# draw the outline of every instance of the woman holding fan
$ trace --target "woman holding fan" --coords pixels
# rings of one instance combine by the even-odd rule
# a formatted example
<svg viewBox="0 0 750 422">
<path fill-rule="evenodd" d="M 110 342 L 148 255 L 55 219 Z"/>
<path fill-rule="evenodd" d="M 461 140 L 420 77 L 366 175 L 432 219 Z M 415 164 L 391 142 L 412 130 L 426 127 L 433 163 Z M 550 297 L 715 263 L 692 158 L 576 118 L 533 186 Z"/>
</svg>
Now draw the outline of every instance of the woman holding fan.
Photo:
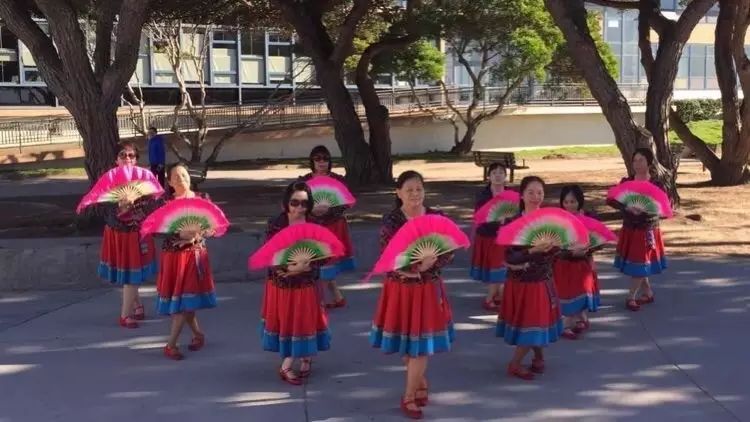
<svg viewBox="0 0 750 422">
<path fill-rule="evenodd" d="M 292 261 L 288 264 L 269 268 L 261 308 L 261 326 L 260 331 L 263 350 L 279 353 L 282 359 L 279 375 L 283 381 L 293 385 L 302 385 L 302 380 L 311 374 L 312 356 L 329 349 L 331 340 L 326 313 L 319 298 L 317 287 L 319 272 L 319 261 Z M 311 190 L 304 182 L 295 182 L 287 187 L 283 199 L 283 212 L 269 222 L 267 233 L 267 243 L 284 228 L 305 223 L 310 219 L 313 207 Z M 300 360 L 299 370 L 295 371 L 293 366 L 296 359 Z"/>
<path fill-rule="evenodd" d="M 607 203 L 621 212 L 623 216 L 623 224 L 619 236 L 614 265 L 623 273 L 632 278 L 629 295 L 626 301 L 626 307 L 632 311 L 638 311 L 642 305 L 654 303 L 654 293 L 648 276 L 661 273 L 667 266 L 663 240 L 659 225 L 659 215 L 645 212 L 639 207 L 623 205 L 624 204 L 609 197 Z M 633 153 L 632 160 L 633 176 L 622 179 L 620 183 L 631 181 L 642 181 L 649 182 L 663 191 L 664 187 L 651 176 L 654 160 L 653 152 L 647 148 L 639 148 Z"/>
<path fill-rule="evenodd" d="M 150 279 L 156 274 L 155 249 L 153 238 L 149 236 L 141 239 L 139 232 L 141 223 L 151 211 L 159 205 L 152 196 L 141 196 L 136 198 L 128 196 L 115 203 L 104 204 L 105 227 L 101 249 L 101 258 L 98 267 L 98 274 L 103 280 L 124 288 L 119 322 L 120 326 L 128 328 L 138 328 L 137 320 L 143 320 L 146 316 L 139 295 L 139 286 Z M 137 147 L 131 141 L 118 144 L 116 163 L 118 167 L 136 166 L 139 155 Z"/>
<path fill-rule="evenodd" d="M 340 272 L 353 270 L 355 266 L 352 244 L 347 221 L 344 213 L 349 207 L 345 205 L 337 206 L 329 206 L 325 204 L 315 204 L 312 210 L 312 217 L 313 221 L 325 227 L 333 232 L 345 246 L 346 252 L 344 257 L 330 261 L 320 269 L 320 278 L 325 282 L 333 296 L 334 302 L 326 304 L 326 308 L 337 308 L 346 306 L 346 301 L 341 291 L 334 280 Z M 344 177 L 332 172 L 332 163 L 330 151 L 322 144 L 313 148 L 309 156 L 311 172 L 301 177 L 300 180 L 306 182 L 317 176 L 324 176 L 332 178 L 340 182 L 345 183 Z"/>
<path fill-rule="evenodd" d="M 600 300 L 600 293 L 592 255 L 595 249 L 577 250 L 563 250 L 554 265 L 554 281 L 559 296 L 565 327 L 562 336 L 568 339 L 575 340 L 585 330 L 590 327 L 587 312 L 597 312 Z M 560 207 L 576 215 L 586 215 L 584 208 L 585 200 L 583 191 L 579 185 L 567 185 L 562 188 L 560 198 Z"/>
<path fill-rule="evenodd" d="M 506 248 L 506 263 L 508 270 L 508 278 L 505 284 L 502 306 L 500 310 L 496 330 L 496 335 L 503 338 L 507 344 L 517 346 L 507 369 L 508 375 L 531 381 L 535 373 L 540 374 L 545 370 L 543 348 L 556 341 L 563 330 L 559 304 L 552 279 L 553 265 L 556 256 L 559 252 L 558 246 L 547 238 L 528 246 L 510 246 Z M 527 176 L 522 181 L 520 187 L 520 213 L 516 219 L 539 210 L 544 199 L 545 182 L 537 176 Z M 528 369 L 522 366 L 522 361 L 531 349 L 534 355 L 531 365 Z"/>
<path fill-rule="evenodd" d="M 214 290 L 214 282 L 204 237 L 213 233 L 189 229 L 172 233 L 163 241 L 160 270 L 157 280 L 157 312 L 161 315 L 170 315 L 172 320 L 169 338 L 163 354 L 172 360 L 181 360 L 184 356 L 179 350 L 177 344 L 181 332 L 186 322 L 194 335 L 187 349 L 192 351 L 200 350 L 205 344 L 205 336 L 198 323 L 196 310 L 216 307 L 216 298 Z M 208 195 L 193 192 L 190 188 L 190 177 L 185 164 L 175 164 L 168 172 L 168 181 L 173 193 L 167 200 L 179 200 L 199 197 L 208 200 Z"/>
<path fill-rule="evenodd" d="M 437 257 L 431 256 L 407 267 L 387 274 L 377 306 L 370 335 L 370 344 L 388 354 L 400 353 L 406 366 L 406 387 L 401 403 L 401 410 L 410 418 L 419 419 L 423 415 L 420 408 L 428 404 L 428 386 L 426 377 L 427 359 L 432 354 L 449 350 L 454 337 L 451 310 L 440 274 L 440 269 L 452 260 L 453 254 L 448 252 Z M 384 216 L 380 234 L 381 248 L 385 248 L 399 229 L 412 219 L 441 212 L 424 206 L 425 193 L 423 177 L 415 171 L 406 171 L 397 178 L 396 208 Z"/>
<path fill-rule="evenodd" d="M 487 294 L 483 302 L 484 309 L 496 311 L 502 299 L 502 287 L 506 277 L 504 246 L 498 245 L 495 241 L 499 227 L 505 223 L 506 218 L 502 215 L 501 219 L 484 222 L 477 222 L 475 234 L 473 241 L 470 275 L 472 279 L 480 281 L 487 284 L 488 288 Z M 475 208 L 475 214 L 491 200 L 504 194 L 507 171 L 503 164 L 495 162 L 489 166 L 489 183 L 476 195 Z"/>
</svg>

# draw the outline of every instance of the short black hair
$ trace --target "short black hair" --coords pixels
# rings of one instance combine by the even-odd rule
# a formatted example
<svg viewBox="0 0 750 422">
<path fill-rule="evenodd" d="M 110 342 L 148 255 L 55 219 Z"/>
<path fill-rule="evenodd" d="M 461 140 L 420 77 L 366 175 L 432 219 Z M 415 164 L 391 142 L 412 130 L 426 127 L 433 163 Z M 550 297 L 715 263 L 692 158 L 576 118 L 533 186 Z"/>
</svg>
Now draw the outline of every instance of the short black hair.
<svg viewBox="0 0 750 422">
<path fill-rule="evenodd" d="M 655 159 L 654 154 L 652 150 L 648 148 L 637 148 L 634 152 L 631 158 L 631 160 L 635 158 L 636 155 L 642 155 L 647 161 L 649 167 L 652 167 L 654 163 Z"/>
<path fill-rule="evenodd" d="M 576 199 L 578 203 L 578 210 L 583 209 L 585 200 L 584 193 L 581 187 L 576 184 L 571 185 L 567 185 L 562 188 L 560 198 L 560 207 L 563 208 L 563 203 L 568 194 L 573 194 Z"/>
</svg>

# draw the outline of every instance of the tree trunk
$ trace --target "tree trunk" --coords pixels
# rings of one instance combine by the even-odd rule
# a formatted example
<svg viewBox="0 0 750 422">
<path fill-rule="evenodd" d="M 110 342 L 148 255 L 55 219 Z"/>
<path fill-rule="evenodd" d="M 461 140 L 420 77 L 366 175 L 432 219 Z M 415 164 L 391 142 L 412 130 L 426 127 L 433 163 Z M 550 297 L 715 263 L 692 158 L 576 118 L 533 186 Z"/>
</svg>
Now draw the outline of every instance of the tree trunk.
<svg viewBox="0 0 750 422">
<path fill-rule="evenodd" d="M 93 184 L 103 174 L 115 166 L 117 145 L 119 141 L 119 134 L 116 113 L 116 109 L 111 107 L 99 107 L 91 106 L 96 103 L 83 100 L 83 104 L 66 104 L 75 121 L 83 141 L 83 147 L 85 156 L 84 166 L 89 179 Z"/>
<path fill-rule="evenodd" d="M 467 124 L 466 131 L 460 142 L 459 142 L 452 147 L 451 152 L 460 155 L 466 155 L 471 153 L 474 143 L 474 138 L 477 132 L 478 126 L 474 120 L 470 119 L 471 120 L 467 120 Z"/>
<path fill-rule="evenodd" d="M 639 147 L 651 147 L 651 134 L 646 130 L 638 125 L 633 118 L 628 102 L 622 94 L 613 78 L 609 74 L 599 54 L 595 43 L 589 31 L 586 18 L 587 14 L 583 0 L 545 0 L 547 8 L 565 38 L 571 56 L 581 71 L 593 96 L 597 101 L 613 131 L 617 145 L 629 174 L 632 174 L 632 153 Z"/>
<path fill-rule="evenodd" d="M 361 123 L 350 94 L 345 85 L 341 75 L 340 68 L 327 61 L 315 60 L 316 77 L 326 100 L 327 106 L 332 116 L 336 141 L 341 151 L 346 171 L 346 177 L 348 182 L 354 185 L 363 185 L 371 182 L 371 175 L 374 165 L 370 150 L 364 139 L 364 134 Z"/>
<path fill-rule="evenodd" d="M 356 80 L 360 97 L 365 108 L 368 125 L 369 137 L 369 145 L 376 169 L 371 176 L 373 181 L 388 184 L 393 182 L 393 175 L 392 168 L 390 126 L 388 109 L 382 105 L 376 91 L 374 82 L 369 73 L 369 59 L 365 64 L 361 60 L 357 69 Z"/>
</svg>

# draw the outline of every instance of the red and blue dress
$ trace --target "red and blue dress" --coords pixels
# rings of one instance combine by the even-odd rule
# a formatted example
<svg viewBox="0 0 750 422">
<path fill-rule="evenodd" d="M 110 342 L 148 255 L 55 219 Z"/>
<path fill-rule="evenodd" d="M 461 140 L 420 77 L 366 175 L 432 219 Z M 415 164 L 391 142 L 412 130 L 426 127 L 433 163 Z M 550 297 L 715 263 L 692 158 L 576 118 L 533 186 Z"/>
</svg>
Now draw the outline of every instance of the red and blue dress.
<svg viewBox="0 0 750 422">
<path fill-rule="evenodd" d="M 554 264 L 553 277 L 561 308 L 562 316 L 575 316 L 583 311 L 596 312 L 600 304 L 600 293 L 597 274 L 594 266 L 593 251 L 589 251 L 585 256 L 575 256 L 569 251 L 563 250 L 557 258 Z M 595 217 L 587 213 L 586 215 L 593 218 Z"/>
<path fill-rule="evenodd" d="M 97 271 L 100 278 L 114 285 L 140 285 L 154 277 L 157 272 L 157 266 L 155 258 L 155 246 L 153 238 L 149 236 L 141 238 L 139 232 L 142 221 L 161 203 L 148 195 L 147 197 L 138 198 L 126 212 L 120 212 L 117 204 L 109 204 L 103 205 L 106 225 L 104 231 L 100 255 L 100 260 Z"/>
<path fill-rule="evenodd" d="M 356 268 L 356 263 L 354 257 L 354 253 L 348 224 L 345 213 L 349 206 L 336 206 L 330 207 L 326 213 L 320 216 L 311 216 L 312 221 L 328 229 L 335 234 L 345 247 L 345 254 L 340 258 L 329 260 L 320 269 L 320 280 L 334 280 L 341 272 L 352 271 Z M 345 177 L 332 172 L 325 175 L 345 184 Z M 316 176 L 313 172 L 300 177 L 300 181 L 305 182 Z"/>
<path fill-rule="evenodd" d="M 417 357 L 430 355 L 441 352 L 449 351 L 454 340 L 454 333 L 451 309 L 440 273 L 441 268 L 453 260 L 453 254 L 440 255 L 434 267 L 425 272 L 416 273 L 418 264 L 404 270 L 410 274 L 395 271 L 387 274 L 378 302 L 369 338 L 371 346 L 380 349 L 387 354 L 398 353 L 403 356 Z M 381 250 L 385 247 L 394 235 L 408 220 L 405 214 L 398 208 L 384 216 L 380 234 Z M 441 214 L 439 211 L 427 208 L 426 214 Z"/>
<path fill-rule="evenodd" d="M 314 261 L 310 272 L 286 276 L 284 267 L 275 267 L 269 269 L 261 306 L 260 338 L 263 350 L 279 353 L 282 358 L 300 358 L 314 356 L 320 351 L 329 350 L 331 339 L 326 312 L 321 303 L 317 286 L 319 268 Z M 267 233 L 267 240 L 289 225 L 288 216 L 284 213 L 269 222 Z"/>
<path fill-rule="evenodd" d="M 500 309 L 496 329 L 496 336 L 503 338 L 508 345 L 530 347 L 543 347 L 558 340 L 563 330 L 559 301 L 553 280 L 553 266 L 558 250 L 553 250 L 546 253 L 529 253 L 529 247 L 510 246 L 506 248 L 506 261 L 508 265 L 523 266 L 523 269 L 508 269 L 508 276 L 503 293 L 503 305 Z"/>
<path fill-rule="evenodd" d="M 195 311 L 199 309 L 212 308 L 217 305 L 214 283 L 207 248 L 204 240 L 195 243 L 184 245 L 180 244 L 179 234 L 172 234 L 165 239 L 162 247 L 161 260 L 157 282 L 157 313 L 163 315 L 169 315 Z M 204 199 L 209 199 L 206 194 L 196 194 Z"/>
<path fill-rule="evenodd" d="M 495 240 L 498 231 L 501 226 L 500 222 L 482 223 L 476 227 L 475 234 L 473 241 L 470 274 L 470 278 L 487 283 L 501 283 L 505 281 L 507 277 L 507 270 L 505 266 L 505 247 L 500 245 L 496 244 Z M 477 194 L 475 205 L 475 212 L 494 197 L 490 186 L 488 185 Z"/>
<path fill-rule="evenodd" d="M 624 206 L 614 201 L 608 201 L 609 205 L 621 211 L 623 218 L 623 224 L 619 236 L 614 264 L 622 273 L 634 277 L 646 277 L 660 273 L 667 268 L 667 260 L 661 231 L 659 227 L 659 217 L 645 214 L 636 215 L 628 212 Z M 663 186 L 656 180 L 650 182 L 664 191 Z M 633 177 L 623 178 L 621 182 L 633 180 Z"/>
</svg>

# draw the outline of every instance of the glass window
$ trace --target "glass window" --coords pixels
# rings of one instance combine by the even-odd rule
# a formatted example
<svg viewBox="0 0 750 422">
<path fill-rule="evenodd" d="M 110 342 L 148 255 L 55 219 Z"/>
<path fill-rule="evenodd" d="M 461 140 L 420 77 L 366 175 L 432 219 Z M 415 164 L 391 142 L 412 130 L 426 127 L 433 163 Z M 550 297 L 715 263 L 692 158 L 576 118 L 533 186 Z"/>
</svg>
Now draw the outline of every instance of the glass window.
<svg viewBox="0 0 750 422">
<path fill-rule="evenodd" d="M 638 81 L 638 55 L 624 55 L 622 58 L 622 73 L 621 82 L 627 84 L 632 84 Z"/>
<path fill-rule="evenodd" d="M 605 40 L 612 42 L 622 42 L 622 35 L 621 20 L 619 14 L 614 14 L 614 16 L 608 16 L 606 20 L 607 22 L 605 30 Z"/>
<path fill-rule="evenodd" d="M 223 44 L 219 45 L 215 44 L 212 50 L 211 59 L 214 75 L 214 83 L 236 83 L 237 65 L 237 53 L 236 46 Z"/>
<path fill-rule="evenodd" d="M 675 10 L 676 2 L 679 0 L 661 0 L 661 4 L 660 5 L 662 10 Z"/>
<path fill-rule="evenodd" d="M 55 96 L 45 87 L 0 87 L 0 105 L 26 105 L 37 106 L 42 105 L 51 106 L 55 106 Z"/>
<path fill-rule="evenodd" d="M 243 83 L 256 84 L 265 84 L 264 60 L 262 58 L 252 57 L 243 57 L 241 67 L 241 77 Z"/>
<path fill-rule="evenodd" d="M 718 89 L 718 81 L 716 76 L 716 72 L 714 50 L 714 46 L 710 45 L 706 47 L 706 89 Z"/>
<path fill-rule="evenodd" d="M 242 33 L 241 44 L 241 55 L 265 56 L 265 33 L 258 31 L 248 31 Z"/>
<path fill-rule="evenodd" d="M 213 41 L 224 41 L 232 43 L 236 43 L 237 35 L 236 31 L 213 31 Z"/>
<path fill-rule="evenodd" d="M 288 34 L 281 33 L 275 32 L 270 32 L 268 35 L 269 43 L 291 43 L 291 36 Z"/>
<path fill-rule="evenodd" d="M 706 45 L 695 44 L 690 46 L 689 65 L 689 73 L 690 83 L 689 85 L 690 89 L 705 89 L 706 63 Z"/>
<path fill-rule="evenodd" d="M 688 87 L 689 66 L 688 62 L 689 58 L 689 49 L 685 48 L 679 62 L 678 67 L 678 71 L 677 76 L 675 80 L 675 89 L 687 89 Z"/>
<path fill-rule="evenodd" d="M 18 39 L 4 26 L 0 26 L 0 82 L 13 83 L 20 83 L 19 69 L 18 46 Z"/>
</svg>

